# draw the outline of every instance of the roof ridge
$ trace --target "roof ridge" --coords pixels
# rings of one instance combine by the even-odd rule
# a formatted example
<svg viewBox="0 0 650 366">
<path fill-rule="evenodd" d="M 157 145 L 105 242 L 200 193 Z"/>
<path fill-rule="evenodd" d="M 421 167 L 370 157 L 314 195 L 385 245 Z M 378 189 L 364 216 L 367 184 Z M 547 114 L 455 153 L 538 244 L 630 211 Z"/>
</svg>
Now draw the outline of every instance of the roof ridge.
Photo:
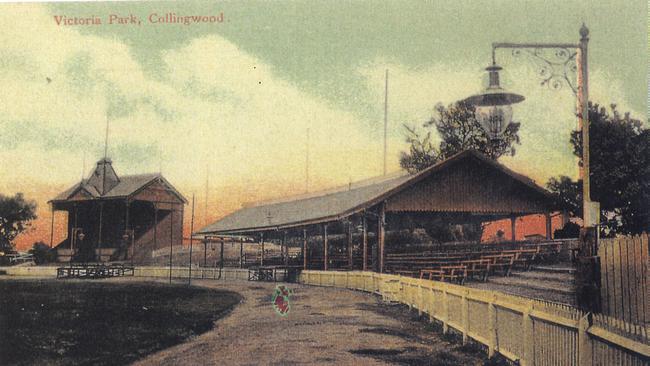
<svg viewBox="0 0 650 366">
<path fill-rule="evenodd" d="M 137 177 L 154 176 L 162 176 L 162 174 L 158 173 L 141 173 L 139 174 L 133 174 L 123 175 L 120 177 Z"/>
<path fill-rule="evenodd" d="M 313 198 L 323 197 L 342 192 L 365 188 L 373 185 L 385 183 L 409 175 L 413 175 L 403 170 L 392 173 L 386 176 L 376 176 L 353 182 L 343 185 L 339 185 L 321 190 L 317 191 L 279 197 L 262 200 L 258 201 L 246 202 L 242 204 L 242 208 L 258 207 L 263 206 L 281 203 L 298 201 Z"/>
</svg>

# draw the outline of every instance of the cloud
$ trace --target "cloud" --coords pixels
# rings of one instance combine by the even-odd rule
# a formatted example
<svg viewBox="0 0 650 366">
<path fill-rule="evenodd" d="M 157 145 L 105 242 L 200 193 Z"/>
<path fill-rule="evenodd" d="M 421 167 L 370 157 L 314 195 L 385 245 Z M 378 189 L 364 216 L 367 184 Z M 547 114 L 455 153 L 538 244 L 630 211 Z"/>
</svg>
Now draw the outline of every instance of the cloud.
<svg viewBox="0 0 650 366">
<path fill-rule="evenodd" d="M 514 120 L 522 122 L 520 132 L 521 142 L 514 157 L 502 157 L 501 162 L 522 173 L 530 176 L 542 185 L 552 176 L 563 175 L 578 176 L 577 161 L 573 154 L 569 141 L 570 132 L 578 127 L 575 111 L 576 98 L 567 83 L 558 91 L 539 84 L 544 79 L 538 75 L 540 70 L 534 60 L 524 58 L 502 57 L 501 85 L 508 90 L 524 95 L 527 100 L 514 106 Z M 357 72 L 365 77 L 377 105 L 383 105 L 385 69 L 389 69 L 389 114 L 391 122 L 394 150 L 405 149 L 406 145 L 398 138 L 402 137 L 401 123 L 420 125 L 433 116 L 433 108 L 438 102 L 446 105 L 480 92 L 486 85 L 485 71 L 476 67 L 474 60 L 459 61 L 453 64 L 434 64 L 428 67 L 410 68 L 381 58 L 358 67 Z M 633 115 L 642 116 L 641 112 L 631 110 L 620 81 L 601 69 L 593 68 L 590 72 L 590 100 L 608 104 L 612 102 L 616 103 L 621 111 L 632 111 Z M 394 156 L 399 151 L 393 151 Z"/>
<path fill-rule="evenodd" d="M 28 13 L 30 21 L 18 23 L 0 34 L 0 81 L 9 92 L 0 101 L 0 159 L 9 163 L 0 165 L 0 190 L 4 192 L 29 191 L 26 187 L 67 187 L 79 179 L 85 157 L 87 172 L 102 154 L 107 115 L 110 121 L 109 153 L 119 174 L 132 174 L 162 170 L 166 177 L 183 192 L 203 191 L 206 169 L 210 175 L 210 214 L 212 218 L 237 208 L 241 202 L 300 192 L 304 189 L 306 141 L 306 130 L 310 129 L 310 185 L 312 190 L 372 176 L 381 172 L 381 145 L 353 113 L 344 111 L 288 82 L 274 73 L 273 67 L 219 36 L 200 37 L 161 54 L 163 74 L 153 75 L 136 61 L 127 45 L 116 39 L 80 34 L 75 28 L 57 27 L 41 5 L 3 6 L 0 24 L 6 24 Z M 39 196 L 40 217 L 47 218 L 45 198 Z M 36 226 L 48 225 L 39 221 Z"/>
</svg>

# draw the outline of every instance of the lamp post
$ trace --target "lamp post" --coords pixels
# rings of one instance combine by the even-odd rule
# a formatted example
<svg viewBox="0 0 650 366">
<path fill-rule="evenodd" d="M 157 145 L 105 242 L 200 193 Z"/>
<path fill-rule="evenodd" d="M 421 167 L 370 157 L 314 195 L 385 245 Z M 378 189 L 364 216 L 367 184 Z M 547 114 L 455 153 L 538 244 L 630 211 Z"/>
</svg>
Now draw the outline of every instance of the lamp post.
<svg viewBox="0 0 650 366">
<path fill-rule="evenodd" d="M 496 63 L 496 49 L 511 49 L 514 56 L 520 55 L 522 51 L 541 63 L 542 67 L 539 74 L 543 79 L 540 85 L 546 85 L 553 89 L 561 89 L 564 84 L 568 85 L 576 96 L 578 103 L 578 114 L 581 125 L 582 141 L 583 227 L 581 231 L 580 265 L 579 274 L 586 289 L 582 289 L 578 297 L 579 303 L 581 297 L 595 301 L 599 294 L 593 292 L 597 287 L 595 255 L 600 211 L 598 202 L 591 201 L 590 194 L 588 81 L 588 53 L 589 29 L 583 24 L 580 30 L 580 41 L 576 43 L 492 43 L 492 65 L 488 68 L 490 84 L 484 93 L 470 97 L 464 100 L 476 107 L 476 117 L 491 139 L 498 139 L 512 119 L 511 105 L 525 100 L 522 96 L 505 92 L 499 85 L 498 73 L 501 69 Z M 554 55 L 550 59 L 542 50 L 554 50 Z M 592 302 L 586 306 L 593 309 L 598 307 L 597 303 Z M 571 77 L 574 72 L 578 81 L 574 84 Z"/>
</svg>

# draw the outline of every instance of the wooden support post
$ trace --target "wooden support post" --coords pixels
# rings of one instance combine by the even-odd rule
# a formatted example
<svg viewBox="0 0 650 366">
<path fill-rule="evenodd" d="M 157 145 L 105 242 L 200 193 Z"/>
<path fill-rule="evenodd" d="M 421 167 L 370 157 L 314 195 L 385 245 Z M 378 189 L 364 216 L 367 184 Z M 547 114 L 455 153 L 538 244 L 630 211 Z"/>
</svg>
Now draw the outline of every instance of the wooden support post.
<svg viewBox="0 0 650 366">
<path fill-rule="evenodd" d="M 224 240 L 222 237 L 220 240 L 220 268 L 223 269 L 224 265 Z"/>
<path fill-rule="evenodd" d="M 517 217 L 515 216 L 511 216 L 510 220 L 511 226 L 511 241 L 514 242 L 516 241 L 516 221 Z"/>
<path fill-rule="evenodd" d="M 530 315 L 533 310 L 533 303 L 531 302 L 529 306 L 525 310 L 522 315 L 523 344 L 523 356 L 521 360 L 521 366 L 530 366 L 534 365 L 534 332 L 533 321 Z"/>
<path fill-rule="evenodd" d="M 191 214 L 190 231 L 190 242 L 189 261 L 188 280 L 188 284 L 190 284 L 191 286 L 192 272 L 192 265 L 193 239 L 194 219 L 195 197 L 193 193 L 192 195 L 192 210 Z"/>
<path fill-rule="evenodd" d="M 203 267 L 207 267 L 207 239 L 205 239 L 203 240 L 204 248 L 204 260 Z"/>
<path fill-rule="evenodd" d="M 496 298 L 495 294 L 488 303 L 488 337 L 487 341 L 488 353 L 488 357 L 490 358 L 494 357 L 498 348 L 497 318 L 495 304 Z"/>
<path fill-rule="evenodd" d="M 368 253 L 368 245 L 367 224 L 367 220 L 364 212 L 362 219 L 362 235 L 363 257 L 362 271 L 367 271 Z"/>
<path fill-rule="evenodd" d="M 129 227 L 129 214 L 130 202 L 128 199 L 125 203 L 125 232 L 128 231 Z"/>
<path fill-rule="evenodd" d="M 54 207 L 54 203 L 51 203 L 51 224 L 50 243 L 50 248 L 53 248 L 53 244 L 54 228 L 54 214 L 55 212 Z"/>
<path fill-rule="evenodd" d="M 240 239 L 240 253 L 239 264 L 239 268 L 243 268 L 244 266 L 244 259 L 243 242 L 244 240 L 242 236 Z"/>
<path fill-rule="evenodd" d="M 157 206 L 157 202 L 154 202 L 154 230 L 153 234 L 154 238 L 153 240 L 154 246 L 154 250 L 158 249 L 157 248 L 157 235 L 158 217 L 158 213 L 157 215 L 158 210 Z"/>
<path fill-rule="evenodd" d="M 443 289 L 442 296 L 442 317 L 441 315 L 443 326 L 443 334 L 447 334 L 449 329 L 448 321 L 449 319 L 449 298 L 447 292 L 447 286 L 445 285 Z"/>
<path fill-rule="evenodd" d="M 283 232 L 282 241 L 283 259 L 283 263 L 285 266 L 288 265 L 288 255 L 289 253 L 287 243 L 287 235 L 286 231 Z"/>
<path fill-rule="evenodd" d="M 101 261 L 101 248 L 102 234 L 103 214 L 103 207 L 104 203 L 100 201 L 99 206 L 100 204 L 99 225 L 98 236 L 97 241 L 96 258 L 98 262 Z"/>
<path fill-rule="evenodd" d="M 129 229 L 129 217 L 130 205 L 130 201 L 127 199 L 125 203 L 125 235 L 129 235 L 130 237 L 134 237 L 135 232 L 130 232 Z M 129 243 L 128 242 L 128 236 L 124 243 L 125 247 L 125 251 L 127 248 Z M 134 248 L 132 247 L 131 249 L 133 253 Z M 126 252 L 125 254 L 125 258 L 127 256 Z M 133 244 L 134 240 L 132 240 Z M 131 255 L 131 259 L 132 261 L 132 257 Z M 127 252 L 128 254 L 128 249 Z"/>
<path fill-rule="evenodd" d="M 171 284 L 172 280 L 172 276 L 173 252 L 173 217 L 174 209 L 173 205 L 171 205 L 170 216 L 170 243 L 169 264 L 169 281 Z"/>
<path fill-rule="evenodd" d="M 324 270 L 327 271 L 328 269 L 328 243 L 327 228 L 327 224 L 323 224 L 323 237 L 324 257 Z"/>
<path fill-rule="evenodd" d="M 546 212 L 548 213 L 545 213 L 546 231 L 546 238 L 547 240 L 551 240 L 552 238 L 552 222 L 550 213 Z"/>
<path fill-rule="evenodd" d="M 75 203 L 73 207 L 74 211 L 74 222 L 72 230 L 69 236 L 70 239 L 71 237 L 71 250 L 74 250 L 77 246 L 78 235 L 77 230 L 78 232 L 78 208 L 76 204 Z M 74 259 L 74 252 L 72 251 L 71 254 L 71 261 L 73 257 Z"/>
<path fill-rule="evenodd" d="M 424 303 L 425 305 L 423 293 L 422 281 L 418 281 L 418 292 L 417 301 L 418 317 L 422 316 L 423 313 Z"/>
<path fill-rule="evenodd" d="M 303 229 L 303 269 L 306 270 L 307 270 L 307 262 L 308 258 L 307 247 L 307 230 L 305 229 Z"/>
<path fill-rule="evenodd" d="M 261 251 L 260 262 L 260 266 L 263 266 L 264 264 L 264 233 L 261 233 L 260 235 Z"/>
<path fill-rule="evenodd" d="M 352 230 L 352 223 L 353 222 L 349 221 L 347 227 L 347 238 L 348 260 L 348 266 L 350 270 L 354 270 L 353 259 L 353 251 Z"/>
<path fill-rule="evenodd" d="M 578 366 L 587 366 L 593 364 L 592 350 L 590 336 L 588 333 L 588 329 L 590 328 L 591 324 L 591 312 L 582 317 L 579 321 L 578 326 Z"/>
<path fill-rule="evenodd" d="M 378 221 L 378 240 L 379 246 L 378 250 L 379 262 L 379 272 L 382 273 L 384 272 L 384 257 L 385 235 L 385 205 L 386 204 L 382 203 L 380 209 Z"/>
<path fill-rule="evenodd" d="M 469 338 L 468 334 L 470 325 L 469 322 L 469 302 L 467 299 L 467 295 L 469 292 L 469 290 L 465 290 L 461 298 L 461 315 L 462 337 L 462 345 L 468 344 Z"/>
</svg>

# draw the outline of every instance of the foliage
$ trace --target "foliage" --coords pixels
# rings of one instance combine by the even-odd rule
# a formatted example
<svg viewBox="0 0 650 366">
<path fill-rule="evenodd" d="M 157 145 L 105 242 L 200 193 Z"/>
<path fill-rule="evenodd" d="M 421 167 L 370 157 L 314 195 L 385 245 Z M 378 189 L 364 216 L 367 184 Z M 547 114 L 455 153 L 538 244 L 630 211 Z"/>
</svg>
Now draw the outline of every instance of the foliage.
<svg viewBox="0 0 650 366">
<path fill-rule="evenodd" d="M 446 159 L 459 152 L 470 149 L 476 150 L 495 160 L 504 155 L 514 156 L 516 152 L 514 144 L 520 144 L 518 133 L 520 126 L 519 122 L 511 122 L 500 139 L 490 139 L 475 117 L 475 107 L 464 102 L 458 102 L 446 107 L 439 103 L 435 108 L 436 115 L 425 123 L 425 127 L 434 126 L 441 138 L 439 150 L 442 159 Z"/>
<path fill-rule="evenodd" d="M 567 223 L 563 228 L 555 230 L 554 232 L 554 236 L 552 236 L 556 239 L 569 238 L 578 238 L 579 236 L 580 230 L 580 226 L 577 224 L 571 222 L 567 222 Z"/>
<path fill-rule="evenodd" d="M 516 122 L 509 124 L 501 139 L 490 139 L 474 116 L 475 108 L 471 105 L 461 101 L 450 105 L 446 107 L 441 104 L 436 105 L 434 116 L 421 126 L 427 130 L 426 134 L 418 133 L 417 128 L 412 126 L 404 125 L 406 132 L 406 141 L 409 145 L 409 152 L 401 152 L 400 163 L 401 167 L 412 173 L 422 170 L 457 153 L 470 149 L 478 151 L 493 159 L 497 159 L 505 154 L 512 155 L 516 154 L 515 144 L 520 144 L 519 133 L 520 123 Z M 431 141 L 431 131 L 434 127 L 441 141 L 437 149 Z"/>
<path fill-rule="evenodd" d="M 590 174 L 591 200 L 600 202 L 602 234 L 608 235 L 621 234 L 636 234 L 650 229 L 650 156 L 650 130 L 644 129 L 640 120 L 631 118 L 629 113 L 621 114 L 612 103 L 609 113 L 605 107 L 590 103 L 589 108 L 590 132 Z M 566 177 L 561 177 L 559 185 L 557 179 L 552 178 L 547 185 L 550 190 L 554 192 L 566 202 L 573 213 L 580 217 L 582 213 L 582 182 L 573 182 Z M 574 149 L 574 154 L 579 158 L 582 165 L 582 136 L 580 131 L 573 131 L 570 140 Z"/>
<path fill-rule="evenodd" d="M 32 247 L 28 252 L 34 256 L 34 262 L 37 264 L 43 264 L 53 262 L 56 260 L 56 255 L 54 251 L 46 244 L 42 240 L 34 243 Z"/>
<path fill-rule="evenodd" d="M 582 181 L 580 180 L 577 182 L 572 181 L 570 177 L 564 176 L 559 176 L 558 178 L 552 177 L 549 180 L 546 185 L 547 189 L 552 192 L 555 193 L 557 205 L 567 210 L 570 215 L 575 216 L 582 216 Z"/>
<path fill-rule="evenodd" d="M 407 131 L 406 141 L 409 145 L 409 152 L 401 152 L 400 159 L 400 166 L 410 172 L 413 173 L 420 171 L 434 164 L 440 160 L 439 154 L 431 142 L 431 131 L 427 132 L 425 136 L 420 136 L 415 127 L 404 125 L 404 126 Z"/>
<path fill-rule="evenodd" d="M 13 249 L 13 241 L 16 236 L 28 229 L 32 220 L 36 219 L 36 203 L 32 200 L 26 200 L 22 193 L 18 193 L 12 197 L 0 194 L 0 250 Z"/>
</svg>

